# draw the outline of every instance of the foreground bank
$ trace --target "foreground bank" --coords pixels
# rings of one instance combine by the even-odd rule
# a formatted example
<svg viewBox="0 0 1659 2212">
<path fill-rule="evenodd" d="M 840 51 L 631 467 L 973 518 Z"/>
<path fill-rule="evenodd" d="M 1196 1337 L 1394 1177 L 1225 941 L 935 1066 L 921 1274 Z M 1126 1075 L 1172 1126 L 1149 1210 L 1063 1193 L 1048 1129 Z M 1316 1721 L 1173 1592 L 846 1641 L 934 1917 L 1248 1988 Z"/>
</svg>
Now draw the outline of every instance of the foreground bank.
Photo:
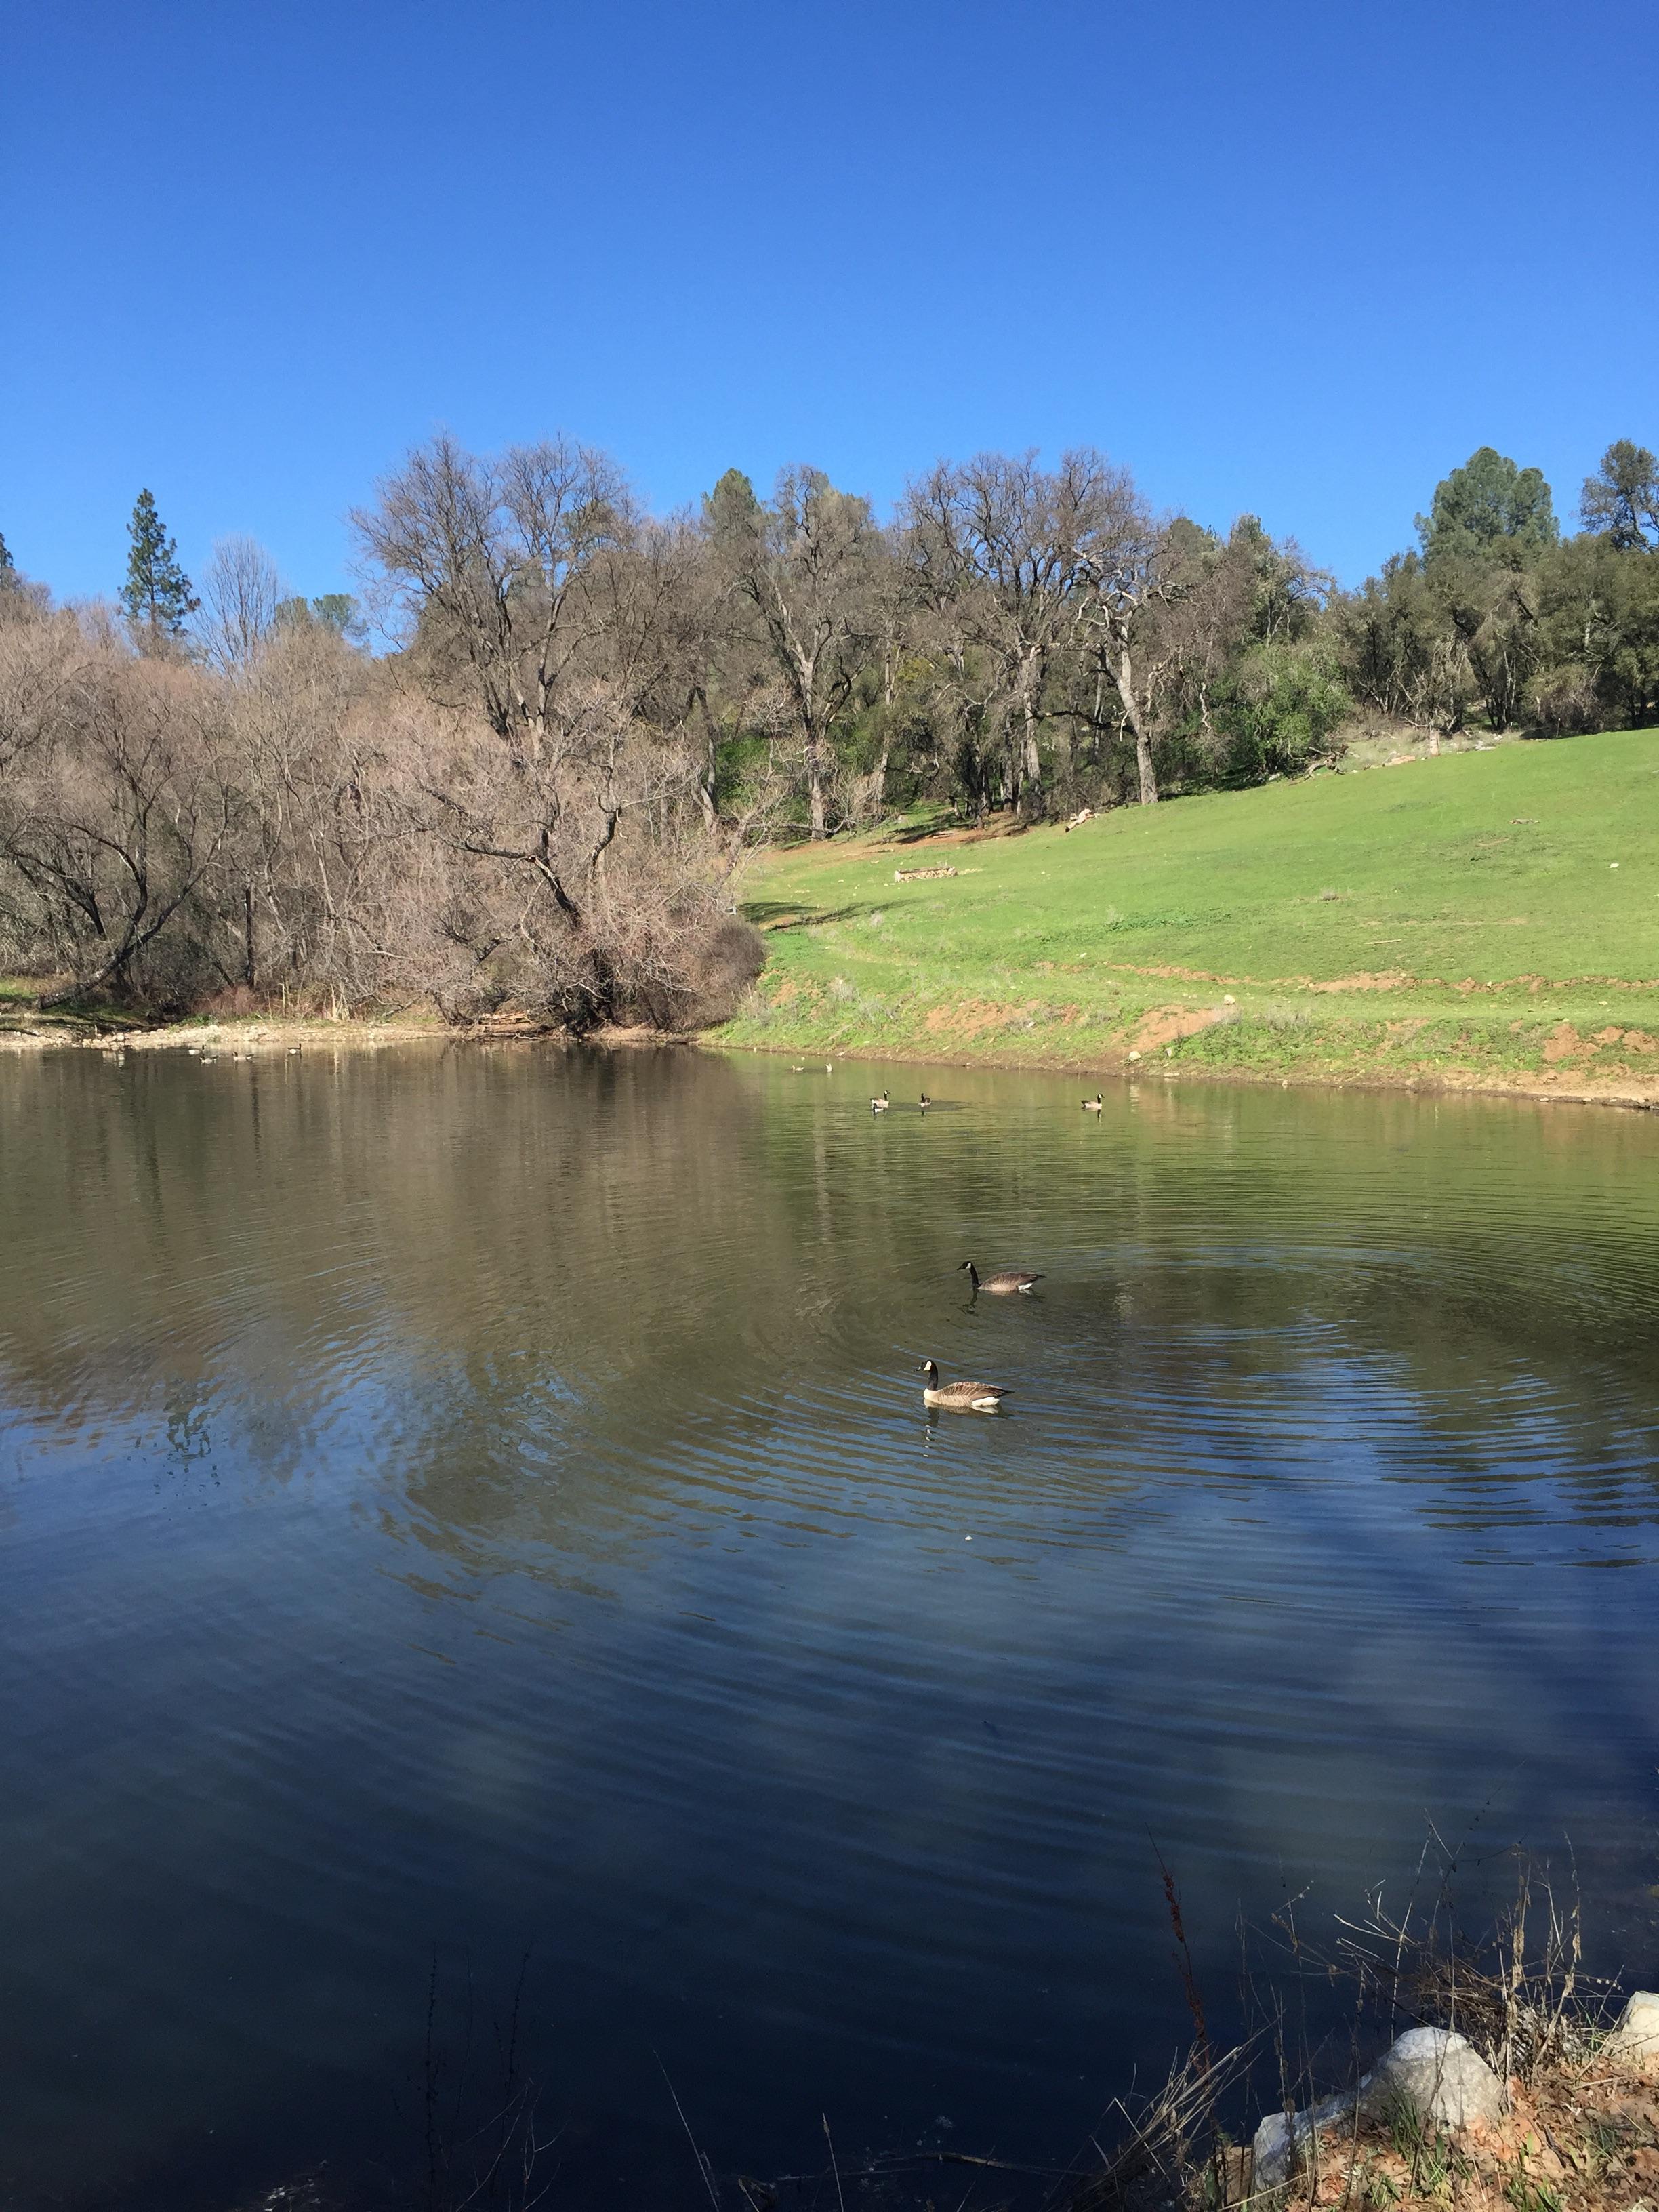
<svg viewBox="0 0 1659 2212">
<path fill-rule="evenodd" d="M 1649 730 L 1403 761 L 1399 766 L 1118 811 L 1077 826 L 925 834 L 916 826 L 770 857 L 749 879 L 745 912 L 765 932 L 769 963 L 746 1010 L 717 1034 L 731 1045 L 791 1053 L 1242 1079 L 1513 1091 L 1637 1104 L 1659 1103 L 1659 733 Z"/>
</svg>

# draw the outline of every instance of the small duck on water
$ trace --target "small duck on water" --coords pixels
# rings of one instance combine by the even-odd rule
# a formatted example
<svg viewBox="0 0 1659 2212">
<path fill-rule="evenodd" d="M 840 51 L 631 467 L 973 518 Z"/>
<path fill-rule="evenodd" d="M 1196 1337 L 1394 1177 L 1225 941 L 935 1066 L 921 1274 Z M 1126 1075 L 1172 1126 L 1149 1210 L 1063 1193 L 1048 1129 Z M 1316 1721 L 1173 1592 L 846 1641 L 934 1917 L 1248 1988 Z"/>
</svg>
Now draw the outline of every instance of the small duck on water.
<svg viewBox="0 0 1659 2212">
<path fill-rule="evenodd" d="M 981 1279 L 972 1259 L 962 1263 L 959 1271 L 968 1271 L 974 1292 L 982 1290 L 997 1296 L 1021 1292 L 1029 1293 L 1036 1284 L 1043 1279 L 1042 1273 L 1011 1268 L 996 1271 Z"/>
<path fill-rule="evenodd" d="M 1094 1099 L 1085 1099 L 1081 1101 L 1082 1110 L 1100 1115 L 1103 1110 L 1103 1094 L 1097 1093 Z"/>
<path fill-rule="evenodd" d="M 931 1358 L 923 1363 L 921 1370 L 926 1378 L 923 1393 L 924 1403 L 930 1407 L 994 1414 L 1000 1410 L 1000 1401 L 1009 1394 L 1006 1388 L 969 1380 L 960 1380 L 939 1386 L 938 1364 Z"/>
<path fill-rule="evenodd" d="M 885 1091 L 881 1094 L 872 1097 L 870 1102 L 872 1114 L 878 1115 L 890 1110 L 890 1102 L 889 1093 Z"/>
</svg>

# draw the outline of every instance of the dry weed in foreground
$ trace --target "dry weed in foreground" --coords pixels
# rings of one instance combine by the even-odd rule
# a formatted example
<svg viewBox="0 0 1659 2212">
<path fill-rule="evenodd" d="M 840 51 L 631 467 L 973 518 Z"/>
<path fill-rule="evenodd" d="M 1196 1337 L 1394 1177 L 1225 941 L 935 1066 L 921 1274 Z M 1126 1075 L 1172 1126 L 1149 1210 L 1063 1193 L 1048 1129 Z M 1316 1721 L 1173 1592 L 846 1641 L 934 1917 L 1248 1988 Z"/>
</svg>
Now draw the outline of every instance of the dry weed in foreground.
<svg viewBox="0 0 1659 2212">
<path fill-rule="evenodd" d="M 1389 1917 L 1376 1897 L 1363 1920 L 1344 1922 L 1334 1952 L 1316 1954 L 1286 1919 L 1281 1925 L 1298 1973 L 1344 1983 L 1355 1992 L 1351 2083 L 1358 2081 L 1361 2045 L 1378 2047 L 1410 2026 L 1431 2025 L 1462 2034 L 1492 2069 L 1505 2091 L 1502 2117 L 1453 2131 L 1425 2123 L 1408 2103 L 1363 2112 L 1357 2101 L 1312 2136 L 1288 2183 L 1256 2191 L 1249 2147 L 1192 2124 L 1216 2106 L 1217 2069 L 1192 2062 L 1184 2093 L 1161 2100 L 1143 2122 L 1162 2154 L 1137 2166 L 1116 2160 L 1070 2200 L 1072 2212 L 1121 2205 L 1128 2212 L 1212 2212 L 1252 2202 L 1265 2212 L 1646 2212 L 1659 2203 L 1659 2077 L 1609 2038 L 1614 1992 L 1584 1975 L 1579 1905 L 1560 1906 L 1547 1879 L 1522 1860 L 1514 1903 L 1488 1940 L 1471 1946 L 1457 1934 L 1446 1883 L 1425 1916 Z M 1287 2066 L 1284 1998 L 1279 1992 L 1266 2028 L 1279 2055 L 1281 2090 L 1268 2109 L 1310 2110 L 1318 2090 L 1311 2065 Z"/>
</svg>

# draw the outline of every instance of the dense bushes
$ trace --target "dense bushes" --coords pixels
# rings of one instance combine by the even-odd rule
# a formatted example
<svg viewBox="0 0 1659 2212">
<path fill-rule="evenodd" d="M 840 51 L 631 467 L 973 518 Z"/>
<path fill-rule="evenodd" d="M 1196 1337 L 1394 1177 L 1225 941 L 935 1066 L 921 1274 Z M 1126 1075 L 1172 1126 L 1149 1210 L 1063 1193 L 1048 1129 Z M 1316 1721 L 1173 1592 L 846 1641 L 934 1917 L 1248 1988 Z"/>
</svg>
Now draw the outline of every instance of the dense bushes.
<svg viewBox="0 0 1659 2212">
<path fill-rule="evenodd" d="M 0 624 L 0 959 L 11 967 L 161 1010 L 280 1000 L 346 1009 L 427 1000 L 451 1019 L 471 1019 L 511 1005 L 579 1030 L 611 1019 L 674 1024 L 730 1004 L 737 975 L 756 970 L 753 934 L 732 920 L 719 864 L 693 800 L 696 764 L 683 747 L 612 730 L 601 768 L 573 754 L 526 773 L 477 718 L 423 696 L 399 663 L 369 660 L 325 625 L 283 626 L 233 675 L 173 655 L 142 655 L 109 623 L 26 608 Z M 614 816 L 601 853 L 593 851 L 594 823 Z"/>
<path fill-rule="evenodd" d="M 1599 472 L 1586 483 L 1580 511 L 1591 527 L 1572 540 L 1558 541 L 1547 485 L 1486 448 L 1437 493 L 1435 515 L 1423 521 L 1423 550 L 1396 556 L 1357 592 L 1337 599 L 1329 612 L 1345 674 L 1356 699 L 1428 730 L 1447 733 L 1475 721 L 1496 731 L 1522 726 L 1547 735 L 1595 727 L 1641 725 L 1659 716 L 1659 501 L 1653 455 L 1624 440 L 1609 448 Z"/>
</svg>

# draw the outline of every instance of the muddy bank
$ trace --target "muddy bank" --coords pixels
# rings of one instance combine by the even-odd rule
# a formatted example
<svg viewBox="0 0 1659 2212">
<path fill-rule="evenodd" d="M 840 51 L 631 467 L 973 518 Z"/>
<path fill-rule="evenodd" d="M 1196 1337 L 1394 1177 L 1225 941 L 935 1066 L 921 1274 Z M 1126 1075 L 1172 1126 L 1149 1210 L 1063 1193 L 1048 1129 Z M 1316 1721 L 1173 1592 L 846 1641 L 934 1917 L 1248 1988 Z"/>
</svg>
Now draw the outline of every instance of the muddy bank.
<svg viewBox="0 0 1659 2212">
<path fill-rule="evenodd" d="M 417 1044 L 434 1047 L 583 1044 L 609 1049 L 682 1046 L 692 1041 L 681 1034 L 634 1028 L 605 1028 L 578 1038 L 564 1030 L 515 1019 L 455 1027 L 414 1015 L 343 1019 L 234 1018 L 222 1020 L 198 1018 L 149 1025 L 99 1022 L 61 1023 L 22 1018 L 14 1023 L 0 1023 L 0 1053 L 64 1049 L 94 1050 L 107 1055 L 137 1052 L 181 1051 L 232 1060 L 313 1050 L 358 1051 Z"/>
<path fill-rule="evenodd" d="M 1158 1051 L 1120 1050 L 1072 1058 L 1000 1045 L 975 1054 L 954 1055 L 884 1042 L 836 1045 L 828 1050 L 815 1043 L 775 1043 L 744 1034 L 735 1038 L 716 1030 L 694 1041 L 708 1048 L 762 1053 L 781 1058 L 958 1068 L 999 1069 L 1074 1076 L 1082 1080 L 1246 1085 L 1260 1087 L 1472 1095 L 1613 1106 L 1632 1110 L 1659 1110 L 1659 1078 L 1612 1077 L 1602 1082 L 1588 1081 L 1571 1067 L 1502 1075 L 1477 1067 L 1353 1068 L 1309 1060 L 1267 1069 L 1163 1056 Z"/>
</svg>

